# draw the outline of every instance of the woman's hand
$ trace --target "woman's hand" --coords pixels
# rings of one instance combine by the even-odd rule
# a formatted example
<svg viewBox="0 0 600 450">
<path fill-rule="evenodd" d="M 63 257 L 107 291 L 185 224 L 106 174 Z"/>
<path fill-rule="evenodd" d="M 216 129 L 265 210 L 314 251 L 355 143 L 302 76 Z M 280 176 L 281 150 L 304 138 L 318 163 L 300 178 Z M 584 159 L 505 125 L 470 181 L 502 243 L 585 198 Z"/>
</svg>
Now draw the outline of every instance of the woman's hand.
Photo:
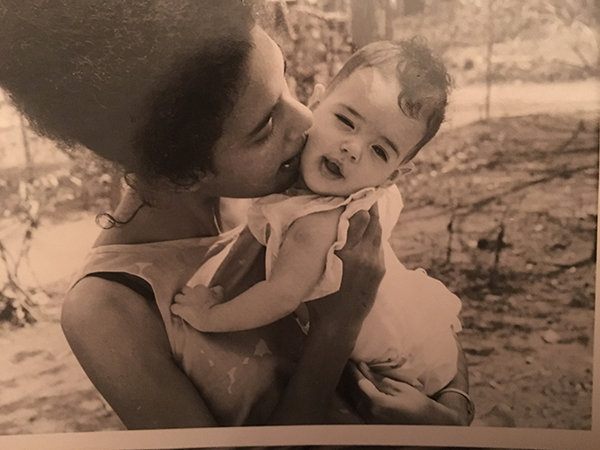
<svg viewBox="0 0 600 450">
<path fill-rule="evenodd" d="M 357 364 L 349 363 L 349 370 L 353 382 L 347 384 L 352 401 L 361 416 L 367 423 L 386 424 L 418 424 L 441 425 L 469 425 L 462 419 L 466 412 L 463 407 L 459 405 L 456 410 L 430 398 L 409 384 L 385 377 L 373 372 L 363 361 Z"/>
<path fill-rule="evenodd" d="M 350 370 L 356 384 L 356 388 L 352 393 L 354 404 L 360 414 L 368 423 L 391 424 L 410 424 L 427 423 L 432 400 L 416 389 L 408 384 L 385 377 L 371 371 L 363 361 L 357 365 L 350 363 Z"/>
<path fill-rule="evenodd" d="M 306 303 L 309 310 L 311 328 L 325 326 L 331 329 L 343 329 L 357 335 L 364 319 L 372 307 L 380 283 L 385 272 L 383 253 L 381 246 L 381 229 L 378 210 L 376 203 L 368 213 L 364 211 L 359 212 L 350 218 L 350 223 L 346 245 L 337 254 L 343 262 L 343 274 L 340 291 L 326 297 Z"/>
<path fill-rule="evenodd" d="M 347 244 L 338 254 L 345 266 L 340 291 L 322 298 L 305 303 L 309 310 L 310 327 L 301 358 L 276 409 L 269 420 L 269 424 L 321 424 L 326 423 L 339 380 L 353 349 L 363 321 L 371 308 L 384 272 L 383 253 L 381 249 L 381 230 L 376 205 L 368 212 L 358 213 L 350 219 Z"/>
</svg>

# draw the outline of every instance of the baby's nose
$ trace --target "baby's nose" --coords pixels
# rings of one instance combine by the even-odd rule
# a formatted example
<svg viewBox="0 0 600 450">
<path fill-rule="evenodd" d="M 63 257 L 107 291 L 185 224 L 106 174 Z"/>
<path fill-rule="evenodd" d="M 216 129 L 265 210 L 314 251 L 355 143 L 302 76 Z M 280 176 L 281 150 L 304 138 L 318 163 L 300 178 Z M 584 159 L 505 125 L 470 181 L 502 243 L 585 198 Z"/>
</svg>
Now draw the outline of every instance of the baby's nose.
<svg viewBox="0 0 600 450">
<path fill-rule="evenodd" d="M 357 161 L 360 159 L 361 153 L 360 146 L 353 142 L 344 142 L 342 145 L 341 149 L 343 153 L 347 154 L 351 161 Z"/>
</svg>

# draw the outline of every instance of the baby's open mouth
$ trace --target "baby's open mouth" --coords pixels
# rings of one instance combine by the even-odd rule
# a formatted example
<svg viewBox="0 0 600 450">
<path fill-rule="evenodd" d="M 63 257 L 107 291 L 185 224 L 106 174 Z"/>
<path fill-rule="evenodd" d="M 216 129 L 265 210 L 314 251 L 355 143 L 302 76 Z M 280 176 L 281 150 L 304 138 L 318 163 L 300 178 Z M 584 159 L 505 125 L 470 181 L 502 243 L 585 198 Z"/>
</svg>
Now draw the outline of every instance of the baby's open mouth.
<svg viewBox="0 0 600 450">
<path fill-rule="evenodd" d="M 322 160 L 322 164 L 326 171 L 334 177 L 337 178 L 343 178 L 343 175 L 338 164 L 332 161 L 325 157 L 323 157 Z"/>
</svg>

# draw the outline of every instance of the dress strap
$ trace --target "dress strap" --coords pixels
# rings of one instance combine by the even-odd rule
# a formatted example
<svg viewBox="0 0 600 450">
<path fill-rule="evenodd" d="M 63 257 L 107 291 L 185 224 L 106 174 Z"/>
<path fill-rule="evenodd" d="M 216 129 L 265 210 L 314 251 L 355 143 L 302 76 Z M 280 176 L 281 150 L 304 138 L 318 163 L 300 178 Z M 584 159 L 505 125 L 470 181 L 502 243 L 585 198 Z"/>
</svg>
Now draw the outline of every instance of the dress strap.
<svg viewBox="0 0 600 450">
<path fill-rule="evenodd" d="M 143 297 L 150 302 L 155 302 L 155 296 L 152 288 L 147 281 L 137 276 L 121 272 L 94 272 L 86 275 L 86 277 L 91 276 L 118 283 L 132 290 Z"/>
</svg>

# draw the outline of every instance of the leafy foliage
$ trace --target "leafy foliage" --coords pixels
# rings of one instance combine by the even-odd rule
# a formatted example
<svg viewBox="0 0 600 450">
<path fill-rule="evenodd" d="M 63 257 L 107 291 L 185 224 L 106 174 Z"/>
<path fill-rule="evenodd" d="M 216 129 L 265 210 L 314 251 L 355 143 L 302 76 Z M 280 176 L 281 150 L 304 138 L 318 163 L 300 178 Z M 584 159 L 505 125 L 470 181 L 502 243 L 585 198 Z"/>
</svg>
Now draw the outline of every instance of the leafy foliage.
<svg viewBox="0 0 600 450">
<path fill-rule="evenodd" d="M 459 85 L 485 81 L 487 68 L 485 63 L 486 43 L 491 40 L 494 46 L 491 77 L 494 82 L 526 81 L 541 82 L 584 79 L 598 75 L 598 48 L 596 36 L 600 30 L 599 10 L 595 2 L 588 0 L 551 1 L 539 0 L 479 0 L 400 2 L 389 0 L 368 2 L 374 10 L 375 39 L 386 39 L 386 19 L 391 25 L 393 40 L 408 39 L 416 35 L 424 36 L 435 51 L 444 57 L 447 66 Z M 297 86 L 298 97 L 304 101 L 310 93 L 314 82 L 326 83 L 353 50 L 351 1 L 311 0 L 298 0 L 293 2 L 271 2 L 271 8 L 280 12 L 271 16 L 280 19 L 268 21 L 267 26 L 285 44 L 284 49 L 290 65 L 290 74 Z M 422 3 L 422 8 L 408 7 L 412 3 Z"/>
</svg>

